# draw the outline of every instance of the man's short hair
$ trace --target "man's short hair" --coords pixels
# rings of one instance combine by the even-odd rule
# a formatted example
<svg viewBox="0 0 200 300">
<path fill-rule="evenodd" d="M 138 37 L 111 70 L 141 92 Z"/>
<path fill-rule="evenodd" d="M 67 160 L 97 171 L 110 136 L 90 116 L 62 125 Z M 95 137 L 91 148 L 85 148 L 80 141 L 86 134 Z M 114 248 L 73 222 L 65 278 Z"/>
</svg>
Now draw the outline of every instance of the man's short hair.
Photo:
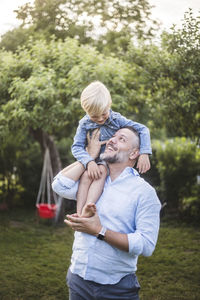
<svg viewBox="0 0 200 300">
<path fill-rule="evenodd" d="M 138 132 L 132 127 L 130 126 L 126 126 L 122 128 L 127 128 L 128 129 L 134 133 L 135 139 L 133 141 L 133 148 L 135 148 L 139 149 L 140 147 L 140 140 Z"/>
</svg>

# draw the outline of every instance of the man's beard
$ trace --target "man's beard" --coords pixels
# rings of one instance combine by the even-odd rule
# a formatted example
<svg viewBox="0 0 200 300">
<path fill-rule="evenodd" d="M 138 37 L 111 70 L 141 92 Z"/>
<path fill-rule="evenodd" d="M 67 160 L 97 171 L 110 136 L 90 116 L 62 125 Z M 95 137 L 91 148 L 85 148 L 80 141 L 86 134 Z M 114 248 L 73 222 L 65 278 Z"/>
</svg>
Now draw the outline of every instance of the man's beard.
<svg viewBox="0 0 200 300">
<path fill-rule="evenodd" d="M 107 162 L 108 163 L 112 164 L 115 163 L 121 163 L 127 161 L 128 161 L 130 152 L 119 152 L 114 155 L 115 156 L 110 156 L 104 152 L 100 155 L 100 159 L 101 159 Z"/>
</svg>

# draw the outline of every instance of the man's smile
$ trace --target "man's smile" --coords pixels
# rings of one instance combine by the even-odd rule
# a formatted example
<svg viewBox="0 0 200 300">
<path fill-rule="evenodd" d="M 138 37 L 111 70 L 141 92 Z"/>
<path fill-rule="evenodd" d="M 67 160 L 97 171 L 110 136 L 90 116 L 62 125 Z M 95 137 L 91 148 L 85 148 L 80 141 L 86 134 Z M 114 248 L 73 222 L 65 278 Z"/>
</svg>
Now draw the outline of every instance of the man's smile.
<svg viewBox="0 0 200 300">
<path fill-rule="evenodd" d="M 116 151 L 119 149 L 117 147 L 112 144 L 114 143 L 108 143 L 107 148 L 106 146 L 107 150 L 112 151 Z"/>
</svg>

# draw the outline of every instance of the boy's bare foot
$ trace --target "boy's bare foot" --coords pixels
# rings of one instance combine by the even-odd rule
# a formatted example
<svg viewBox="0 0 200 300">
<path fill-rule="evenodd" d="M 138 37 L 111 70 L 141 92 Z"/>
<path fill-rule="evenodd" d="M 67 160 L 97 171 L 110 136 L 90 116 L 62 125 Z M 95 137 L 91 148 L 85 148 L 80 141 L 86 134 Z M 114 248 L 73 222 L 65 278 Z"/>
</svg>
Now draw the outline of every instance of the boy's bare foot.
<svg viewBox="0 0 200 300">
<path fill-rule="evenodd" d="M 82 212 L 81 217 L 90 217 L 94 215 L 96 211 L 96 205 L 93 203 L 88 203 L 90 204 L 86 204 L 83 208 Z"/>
</svg>

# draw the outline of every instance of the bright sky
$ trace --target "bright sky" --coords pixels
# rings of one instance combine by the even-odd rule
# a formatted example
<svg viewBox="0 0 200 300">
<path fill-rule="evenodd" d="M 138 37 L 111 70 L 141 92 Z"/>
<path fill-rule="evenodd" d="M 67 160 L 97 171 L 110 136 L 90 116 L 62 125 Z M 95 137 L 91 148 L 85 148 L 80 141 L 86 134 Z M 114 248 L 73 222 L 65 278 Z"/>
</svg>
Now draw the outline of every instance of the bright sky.
<svg viewBox="0 0 200 300">
<path fill-rule="evenodd" d="M 162 24 L 162 28 L 169 29 L 173 24 L 180 25 L 184 15 L 184 13 L 189 7 L 193 9 L 195 16 L 200 10 L 200 0 L 149 0 L 149 3 L 156 6 L 152 10 L 152 17 L 159 20 Z M 32 0 L 0 0 L 0 36 L 7 31 L 10 30 L 19 25 L 19 21 L 18 21 L 15 16 L 16 14 L 12 11 L 27 2 L 35 2 Z"/>
</svg>

